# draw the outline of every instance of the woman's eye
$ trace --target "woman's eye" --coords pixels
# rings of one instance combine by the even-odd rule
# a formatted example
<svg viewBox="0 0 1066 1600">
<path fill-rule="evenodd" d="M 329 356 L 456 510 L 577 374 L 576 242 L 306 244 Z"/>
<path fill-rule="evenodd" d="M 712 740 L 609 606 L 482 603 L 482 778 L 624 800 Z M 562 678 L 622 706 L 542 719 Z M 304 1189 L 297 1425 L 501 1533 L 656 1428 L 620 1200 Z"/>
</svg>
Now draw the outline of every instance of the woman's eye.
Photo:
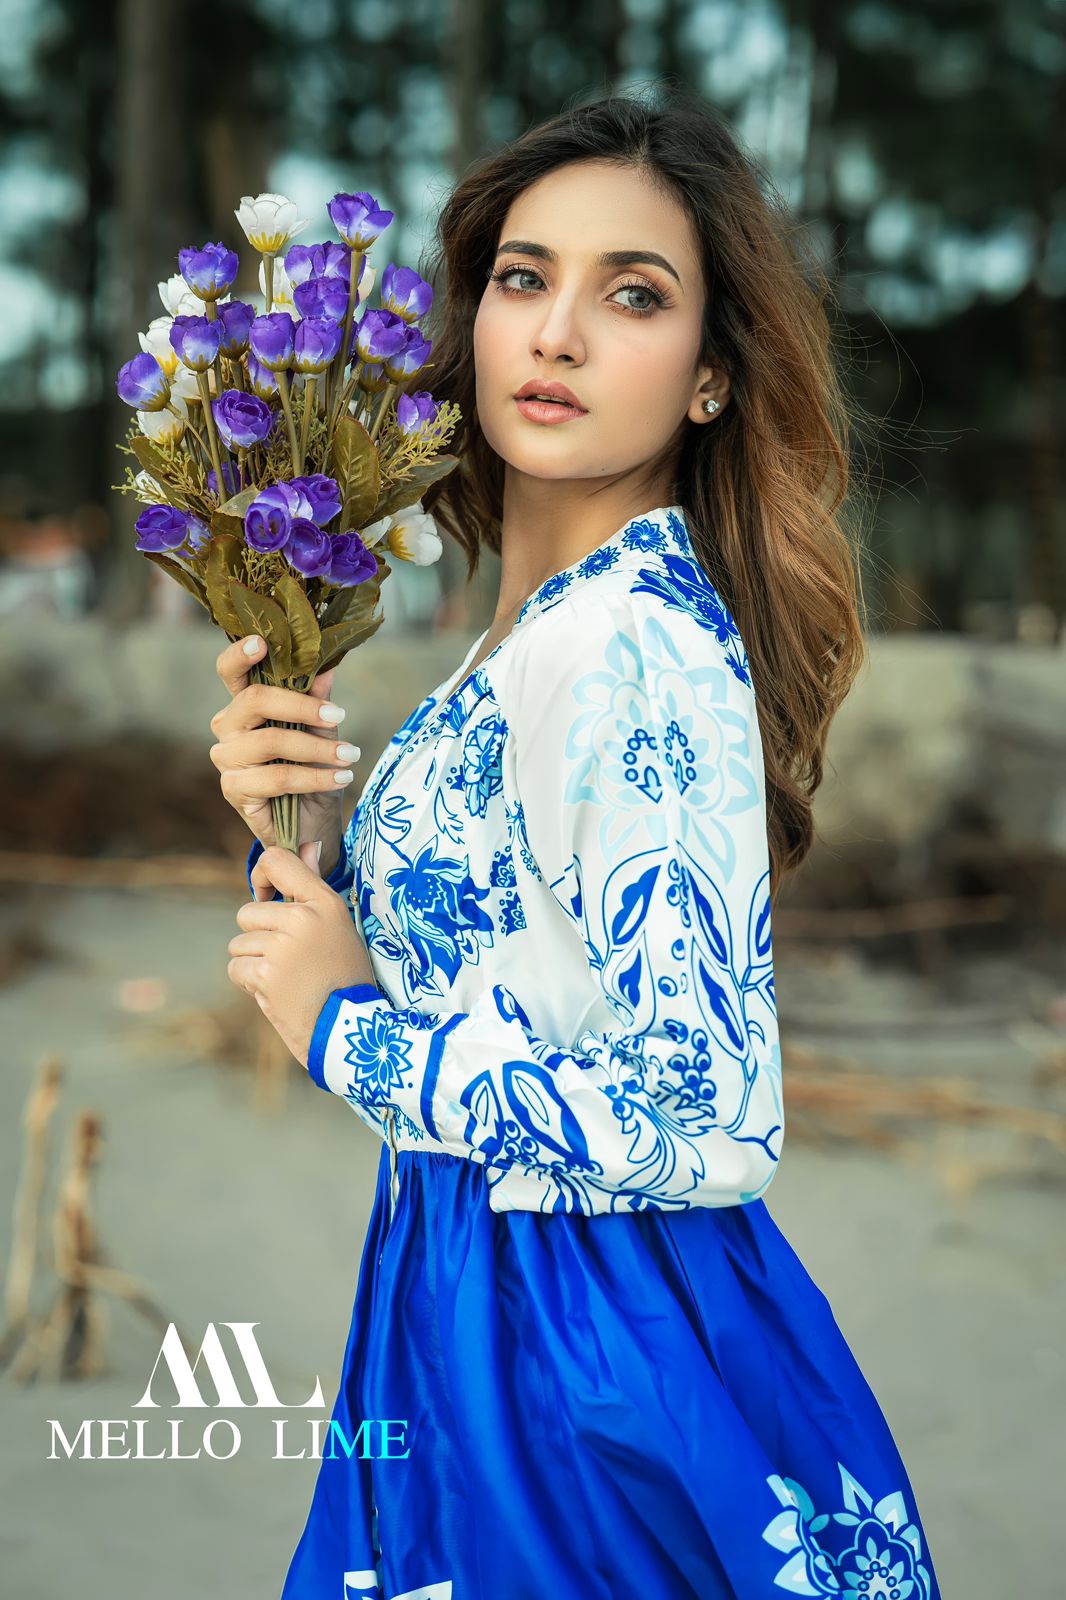
<svg viewBox="0 0 1066 1600">
<path fill-rule="evenodd" d="M 612 292 L 611 298 L 622 293 L 644 295 L 651 304 L 622 306 L 633 316 L 646 316 L 667 304 L 666 298 L 648 284 L 634 281 L 620 286 Z M 489 275 L 500 291 L 504 293 L 527 295 L 536 289 L 512 286 L 507 280 L 515 277 L 534 280 L 536 285 L 543 285 L 543 280 L 536 270 L 517 266 L 494 271 Z"/>
<path fill-rule="evenodd" d="M 657 294 L 645 285 L 636 283 L 621 286 L 615 293 L 634 293 L 646 296 L 652 305 L 632 306 L 628 308 L 634 311 L 647 311 L 662 303 Z"/>
</svg>

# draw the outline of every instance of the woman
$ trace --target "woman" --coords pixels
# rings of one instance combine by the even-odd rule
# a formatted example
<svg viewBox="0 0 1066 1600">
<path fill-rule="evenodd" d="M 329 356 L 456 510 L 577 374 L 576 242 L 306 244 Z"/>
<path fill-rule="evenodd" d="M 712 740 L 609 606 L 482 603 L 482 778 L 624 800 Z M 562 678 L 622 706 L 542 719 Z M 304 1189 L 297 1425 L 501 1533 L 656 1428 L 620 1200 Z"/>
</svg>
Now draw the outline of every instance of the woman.
<svg viewBox="0 0 1066 1600">
<path fill-rule="evenodd" d="M 218 660 L 233 701 L 216 719 L 224 790 L 258 835 L 248 860 L 252 893 L 290 895 L 241 907 L 230 967 L 318 1084 L 343 1098 L 384 1141 L 341 1383 L 306 1526 L 289 1568 L 282 1600 L 366 1596 L 434 1600 L 764 1599 L 773 1593 L 929 1600 L 940 1593 L 901 1457 L 827 1303 L 773 1222 L 763 1200 L 782 1153 L 783 1119 L 769 914 L 783 877 L 807 855 L 828 725 L 863 660 L 857 572 L 837 514 L 847 486 L 844 408 L 830 359 L 824 282 L 810 283 L 783 214 L 724 125 L 703 106 L 612 97 L 553 118 L 473 169 L 443 207 L 436 270 L 448 283 L 435 349 L 434 389 L 463 407 L 462 467 L 424 498 L 475 566 L 483 544 L 503 560 L 497 615 L 462 663 L 410 716 L 379 757 L 344 836 L 320 715 L 331 673 L 304 695 L 247 685 L 248 658 L 235 643 Z M 301 791 L 311 839 L 327 841 L 320 868 L 270 844 L 269 795 Z M 309 731 L 265 730 L 267 717 L 301 722 Z"/>
</svg>

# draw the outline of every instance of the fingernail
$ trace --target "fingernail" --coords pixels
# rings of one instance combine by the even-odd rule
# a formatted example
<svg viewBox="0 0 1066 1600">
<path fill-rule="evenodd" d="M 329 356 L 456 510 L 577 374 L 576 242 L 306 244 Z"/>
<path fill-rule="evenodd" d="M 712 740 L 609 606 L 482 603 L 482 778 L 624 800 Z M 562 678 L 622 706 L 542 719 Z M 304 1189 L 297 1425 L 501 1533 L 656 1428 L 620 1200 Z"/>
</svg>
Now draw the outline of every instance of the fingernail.
<svg viewBox="0 0 1066 1600">
<path fill-rule="evenodd" d="M 322 839 L 315 841 L 316 861 L 320 862 L 322 853 L 323 842 Z"/>
<path fill-rule="evenodd" d="M 336 759 L 346 762 L 355 761 L 360 757 L 361 751 L 360 746 L 345 742 L 339 742 L 335 748 Z"/>
<path fill-rule="evenodd" d="M 334 782 L 338 784 L 345 784 L 352 781 L 354 774 L 352 770 L 348 769 L 335 771 L 333 775 Z"/>
<path fill-rule="evenodd" d="M 320 707 L 319 714 L 321 719 L 332 724 L 337 724 L 341 722 L 346 714 L 345 709 L 331 702 L 325 701 Z"/>
<path fill-rule="evenodd" d="M 261 642 L 258 636 L 252 636 L 244 642 L 243 649 L 245 654 L 251 656 L 257 654 L 260 647 Z"/>
</svg>

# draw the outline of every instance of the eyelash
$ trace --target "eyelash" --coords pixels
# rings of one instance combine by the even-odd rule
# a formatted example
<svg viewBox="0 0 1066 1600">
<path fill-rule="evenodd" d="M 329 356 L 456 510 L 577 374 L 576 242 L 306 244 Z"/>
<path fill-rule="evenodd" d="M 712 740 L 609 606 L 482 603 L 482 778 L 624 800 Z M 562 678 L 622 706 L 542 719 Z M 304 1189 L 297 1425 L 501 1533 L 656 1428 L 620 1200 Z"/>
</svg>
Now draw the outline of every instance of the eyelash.
<svg viewBox="0 0 1066 1600">
<path fill-rule="evenodd" d="M 642 289 L 651 295 L 656 304 L 653 306 L 640 308 L 628 307 L 622 308 L 629 314 L 636 317 L 647 317 L 656 310 L 669 307 L 673 302 L 648 281 L 634 280 L 618 286 L 614 293 L 618 293 L 625 289 Z M 517 272 L 522 272 L 535 276 L 543 283 L 542 275 L 534 269 L 520 265 L 513 265 L 507 268 L 491 271 L 489 275 L 498 292 L 514 295 L 527 296 L 535 291 L 516 289 L 505 285 L 502 280 Z"/>
</svg>

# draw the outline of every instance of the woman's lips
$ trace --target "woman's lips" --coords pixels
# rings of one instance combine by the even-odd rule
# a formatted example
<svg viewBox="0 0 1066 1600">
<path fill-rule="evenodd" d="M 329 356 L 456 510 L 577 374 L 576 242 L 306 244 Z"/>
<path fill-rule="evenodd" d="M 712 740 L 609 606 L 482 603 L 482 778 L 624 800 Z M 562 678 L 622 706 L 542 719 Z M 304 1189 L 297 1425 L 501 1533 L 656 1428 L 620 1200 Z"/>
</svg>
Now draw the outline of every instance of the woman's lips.
<svg viewBox="0 0 1066 1600">
<path fill-rule="evenodd" d="M 560 423 L 587 415 L 588 413 L 567 403 L 552 401 L 545 401 L 532 398 L 516 399 L 516 405 L 521 414 L 530 420 L 548 423 Z"/>
</svg>

